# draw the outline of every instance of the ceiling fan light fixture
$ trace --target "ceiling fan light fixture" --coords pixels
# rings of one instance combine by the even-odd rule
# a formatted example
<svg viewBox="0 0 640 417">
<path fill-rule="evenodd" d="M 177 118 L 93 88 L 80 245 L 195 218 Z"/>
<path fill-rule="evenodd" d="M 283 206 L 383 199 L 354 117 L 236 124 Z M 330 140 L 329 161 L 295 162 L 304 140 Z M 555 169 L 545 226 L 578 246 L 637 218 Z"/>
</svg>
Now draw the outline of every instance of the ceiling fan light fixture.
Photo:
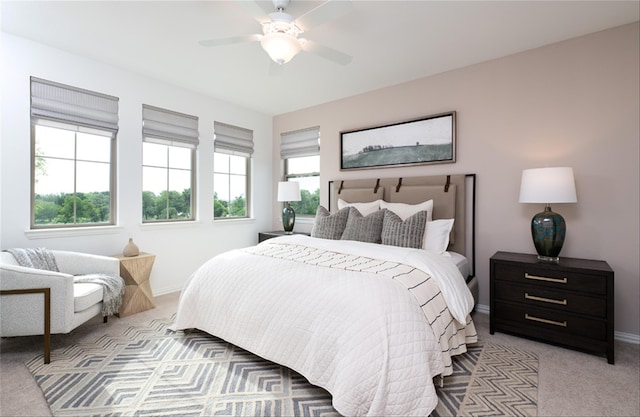
<svg viewBox="0 0 640 417">
<path fill-rule="evenodd" d="M 346 12 L 345 6 L 350 6 L 350 0 L 327 0 L 321 5 L 304 14 L 301 18 L 302 26 L 298 26 L 294 17 L 284 11 L 291 0 L 272 0 L 276 11 L 268 14 L 269 20 L 265 21 L 258 10 L 260 7 L 255 4 L 256 0 L 239 2 L 246 6 L 253 5 L 245 8 L 261 22 L 263 34 L 256 34 L 200 41 L 200 45 L 209 47 L 247 42 L 260 41 L 261 46 L 274 62 L 280 65 L 287 63 L 302 50 L 316 55 L 341 65 L 348 65 L 351 61 L 352 57 L 317 43 L 298 37 L 304 32 L 301 28 L 309 28 L 340 16 Z"/>
<path fill-rule="evenodd" d="M 290 61 L 294 56 L 300 52 L 301 48 L 300 43 L 296 37 L 282 32 L 274 32 L 265 34 L 261 37 L 260 42 L 262 47 L 272 59 L 272 60 L 281 65 Z"/>
</svg>

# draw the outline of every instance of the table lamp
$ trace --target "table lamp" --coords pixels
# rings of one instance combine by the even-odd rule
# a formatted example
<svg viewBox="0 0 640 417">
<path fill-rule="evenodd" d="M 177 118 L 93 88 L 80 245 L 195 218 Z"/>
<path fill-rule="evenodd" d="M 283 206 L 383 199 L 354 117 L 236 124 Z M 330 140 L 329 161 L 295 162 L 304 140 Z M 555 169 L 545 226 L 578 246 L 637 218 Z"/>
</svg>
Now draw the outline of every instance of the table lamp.
<svg viewBox="0 0 640 417">
<path fill-rule="evenodd" d="M 282 181 L 278 183 L 278 188 L 277 201 L 285 203 L 282 215 L 283 229 L 284 227 L 285 234 L 292 234 L 295 222 L 295 212 L 288 202 L 294 201 L 300 201 L 301 198 L 299 182 L 295 181 Z"/>
<path fill-rule="evenodd" d="M 562 248 L 566 234 L 566 225 L 563 217 L 559 214 L 551 211 L 550 203 L 573 203 L 577 202 L 573 169 L 568 167 L 550 167 L 546 168 L 529 169 L 523 170 L 521 181 L 519 203 L 545 203 L 545 208 L 543 212 L 534 215 L 531 224 L 531 233 L 539 260 L 549 262 L 559 262 L 559 254 Z"/>
</svg>

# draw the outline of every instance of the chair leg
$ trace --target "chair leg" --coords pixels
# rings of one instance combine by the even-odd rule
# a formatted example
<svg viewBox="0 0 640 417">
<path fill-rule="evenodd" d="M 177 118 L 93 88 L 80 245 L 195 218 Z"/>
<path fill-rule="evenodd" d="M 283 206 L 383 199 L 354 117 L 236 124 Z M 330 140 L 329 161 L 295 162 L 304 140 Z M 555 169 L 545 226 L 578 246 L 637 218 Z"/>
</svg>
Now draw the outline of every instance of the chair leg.
<svg viewBox="0 0 640 417">
<path fill-rule="evenodd" d="M 103 319 L 103 323 L 107 323 L 108 321 L 108 316 L 104 316 Z"/>
<path fill-rule="evenodd" d="M 51 337 L 51 303 L 50 299 L 51 295 L 51 288 L 33 288 L 31 289 L 0 290 L 0 295 L 32 294 L 37 293 L 43 293 L 44 297 L 44 363 L 49 365 L 50 361 Z"/>
</svg>

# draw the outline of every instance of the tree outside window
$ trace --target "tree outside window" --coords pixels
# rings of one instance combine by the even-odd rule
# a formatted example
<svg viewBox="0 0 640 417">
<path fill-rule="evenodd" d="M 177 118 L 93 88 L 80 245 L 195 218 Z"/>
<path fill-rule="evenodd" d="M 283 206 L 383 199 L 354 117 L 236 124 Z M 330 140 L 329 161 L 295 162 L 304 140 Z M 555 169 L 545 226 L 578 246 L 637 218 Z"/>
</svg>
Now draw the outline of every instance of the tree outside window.
<svg viewBox="0 0 640 417">
<path fill-rule="evenodd" d="M 233 218 L 240 218 L 249 217 L 247 197 L 248 183 L 249 158 L 246 157 L 214 152 L 214 219 Z"/>
<path fill-rule="evenodd" d="M 303 217 L 315 216 L 320 200 L 320 155 L 286 158 L 286 173 L 285 177 L 287 181 L 294 180 L 300 182 L 301 201 L 294 202 L 290 202 L 291 207 L 295 210 L 296 216 Z"/>
<path fill-rule="evenodd" d="M 33 202 L 32 227 L 114 224 L 112 193 L 111 188 L 113 171 L 111 161 L 111 157 L 115 143 L 110 132 L 104 132 L 104 136 L 94 129 L 92 133 L 78 132 L 72 125 L 67 129 L 35 124 L 33 128 L 34 142 Z"/>
<path fill-rule="evenodd" d="M 143 222 L 167 221 L 172 220 L 193 220 L 192 208 L 193 162 L 195 149 L 190 148 L 150 142 L 143 142 Z"/>
</svg>

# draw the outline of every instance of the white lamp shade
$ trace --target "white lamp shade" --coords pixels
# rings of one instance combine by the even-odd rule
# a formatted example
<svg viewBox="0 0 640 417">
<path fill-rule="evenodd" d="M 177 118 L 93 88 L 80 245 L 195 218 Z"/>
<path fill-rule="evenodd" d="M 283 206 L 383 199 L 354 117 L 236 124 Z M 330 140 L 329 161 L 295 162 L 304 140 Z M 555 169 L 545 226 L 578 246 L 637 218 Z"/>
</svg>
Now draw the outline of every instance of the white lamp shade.
<svg viewBox="0 0 640 417">
<path fill-rule="evenodd" d="M 278 183 L 278 188 L 277 201 L 281 202 L 300 201 L 301 199 L 300 189 L 299 182 L 295 181 L 285 181 Z"/>
<path fill-rule="evenodd" d="M 260 42 L 263 49 L 268 53 L 272 60 L 281 65 L 290 61 L 301 49 L 301 45 L 297 38 L 288 34 L 279 32 L 272 33 L 269 33 L 262 36 Z"/>
<path fill-rule="evenodd" d="M 577 200 L 573 170 L 571 167 L 550 167 L 546 168 L 529 169 L 523 170 L 521 181 L 519 203 L 575 203 Z"/>
</svg>

